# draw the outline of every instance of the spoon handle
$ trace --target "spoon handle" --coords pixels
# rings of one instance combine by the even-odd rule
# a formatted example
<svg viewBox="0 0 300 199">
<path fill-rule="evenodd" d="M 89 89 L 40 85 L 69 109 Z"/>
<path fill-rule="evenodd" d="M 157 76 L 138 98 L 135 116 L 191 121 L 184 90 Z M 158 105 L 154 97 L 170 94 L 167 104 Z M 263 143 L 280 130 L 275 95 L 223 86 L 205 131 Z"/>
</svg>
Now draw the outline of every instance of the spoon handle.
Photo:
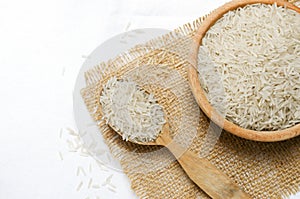
<svg viewBox="0 0 300 199">
<path fill-rule="evenodd" d="M 214 199 L 250 199 L 250 196 L 243 191 L 228 177 L 207 160 L 199 157 L 194 153 L 184 149 L 184 148 L 177 144 L 173 141 L 165 143 L 165 145 L 174 155 L 184 170 L 190 178 L 195 183 L 205 192 Z"/>
</svg>

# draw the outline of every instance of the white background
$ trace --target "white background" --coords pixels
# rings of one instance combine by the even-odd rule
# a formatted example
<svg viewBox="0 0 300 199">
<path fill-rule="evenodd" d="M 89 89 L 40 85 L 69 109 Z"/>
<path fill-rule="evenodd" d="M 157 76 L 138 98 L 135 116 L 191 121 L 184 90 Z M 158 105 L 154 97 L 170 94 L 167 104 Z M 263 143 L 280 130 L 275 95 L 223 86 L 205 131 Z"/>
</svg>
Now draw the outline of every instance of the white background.
<svg viewBox="0 0 300 199">
<path fill-rule="evenodd" d="M 225 0 L 206 1 L 202 0 L 171 0 L 167 1 L 159 0 L 134 0 L 122 1 L 116 0 L 62 1 L 56 0 L 48 1 L 28 0 L 24 1 L 6 0 L 0 0 L 0 90 L 1 94 L 0 113 L 0 199 L 52 199 L 85 198 L 89 196 L 93 199 L 97 194 L 101 199 L 116 198 L 132 198 L 134 194 L 130 191 L 129 182 L 124 175 L 117 172 L 113 178 L 114 183 L 119 186 L 117 193 L 113 193 L 104 188 L 94 191 L 86 189 L 86 177 L 76 177 L 76 170 L 78 165 L 85 167 L 91 159 L 83 158 L 76 154 L 69 154 L 64 148 L 65 143 L 59 138 L 60 128 L 69 127 L 75 128 L 72 103 L 72 93 L 77 75 L 84 60 L 96 47 L 109 38 L 124 31 L 130 21 L 131 25 L 128 29 L 145 28 L 155 28 L 172 29 L 207 13 L 225 2 Z M 113 171 L 105 172 L 99 171 L 98 182 L 104 181 Z M 77 192 L 76 187 L 81 180 L 85 183 L 81 191 Z M 60 160 L 58 151 L 62 152 L 64 160 Z"/>
</svg>

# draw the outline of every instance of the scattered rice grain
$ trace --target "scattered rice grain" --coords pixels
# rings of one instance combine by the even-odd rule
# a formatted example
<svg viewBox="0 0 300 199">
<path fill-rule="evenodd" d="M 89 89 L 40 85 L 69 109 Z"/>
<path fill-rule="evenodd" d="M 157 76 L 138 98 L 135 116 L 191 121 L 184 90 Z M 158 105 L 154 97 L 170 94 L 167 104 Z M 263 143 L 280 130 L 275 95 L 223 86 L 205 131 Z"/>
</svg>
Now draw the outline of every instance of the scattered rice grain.
<svg viewBox="0 0 300 199">
<path fill-rule="evenodd" d="M 93 179 L 91 177 L 88 184 L 88 189 L 90 189 L 92 185 Z"/>
<path fill-rule="evenodd" d="M 108 185 L 109 186 L 115 189 L 116 189 L 116 186 L 114 184 L 110 183 L 106 185 Z"/>
<path fill-rule="evenodd" d="M 66 68 L 67 67 L 63 67 L 62 72 L 62 76 L 64 76 Z"/>
<path fill-rule="evenodd" d="M 59 152 L 59 156 L 61 160 L 63 160 L 63 156 L 60 150 Z"/>
<path fill-rule="evenodd" d="M 89 167 L 89 173 L 93 172 L 92 171 L 92 164 L 90 162 Z"/>
<path fill-rule="evenodd" d="M 63 128 L 60 128 L 60 130 L 59 137 L 62 138 Z"/>
<path fill-rule="evenodd" d="M 78 168 L 85 177 L 86 175 L 86 173 L 84 169 L 82 168 L 84 167 L 79 166 Z"/>
<path fill-rule="evenodd" d="M 82 180 L 77 187 L 77 189 L 75 190 L 80 191 L 81 188 L 83 184 Z"/>
<path fill-rule="evenodd" d="M 111 183 L 111 182 L 113 175 L 112 173 L 109 177 L 107 177 L 105 181 L 102 185 L 103 186 L 104 186 Z"/>
<path fill-rule="evenodd" d="M 76 131 L 74 130 L 69 127 L 66 128 L 70 135 L 77 136 L 78 136 L 78 133 L 74 132 Z"/>
<path fill-rule="evenodd" d="M 131 22 L 128 22 L 127 26 L 125 27 L 125 31 L 128 31 L 131 25 Z"/>
<path fill-rule="evenodd" d="M 98 184 L 94 184 L 93 186 L 92 184 L 92 188 L 97 189 L 101 188 Z"/>
<path fill-rule="evenodd" d="M 79 176 L 80 172 L 80 167 L 77 167 L 76 177 L 77 176 Z"/>
<path fill-rule="evenodd" d="M 116 190 L 110 187 L 108 187 L 106 188 L 112 192 L 116 193 Z"/>
</svg>

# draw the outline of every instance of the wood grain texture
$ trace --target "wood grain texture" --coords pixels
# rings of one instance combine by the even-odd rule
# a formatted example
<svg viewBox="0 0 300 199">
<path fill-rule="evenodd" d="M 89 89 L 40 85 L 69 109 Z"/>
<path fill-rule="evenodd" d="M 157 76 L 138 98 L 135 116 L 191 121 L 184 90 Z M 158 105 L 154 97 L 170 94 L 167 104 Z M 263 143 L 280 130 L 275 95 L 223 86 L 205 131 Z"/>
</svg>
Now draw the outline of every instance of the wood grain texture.
<svg viewBox="0 0 300 199">
<path fill-rule="evenodd" d="M 198 77 L 197 66 L 198 50 L 202 40 L 206 33 L 212 25 L 226 13 L 229 11 L 237 9 L 239 7 L 243 7 L 249 4 L 261 3 L 266 4 L 272 4 L 277 3 L 278 6 L 284 6 L 288 8 L 288 9 L 292 9 L 300 13 L 300 8 L 292 4 L 285 1 L 279 0 L 234 0 L 220 7 L 210 14 L 202 24 L 195 35 L 194 40 L 195 43 L 192 46 L 190 61 L 191 66 L 188 69 L 188 77 L 191 89 L 198 104 L 204 113 L 215 123 L 227 131 L 233 134 L 246 139 L 257 141 L 267 142 L 271 142 L 280 141 L 292 138 L 300 135 L 300 124 L 294 126 L 283 130 L 273 131 L 258 131 L 246 129 L 239 126 L 225 119 L 212 107 L 205 95 L 204 91 L 201 87 L 200 82 Z"/>
<path fill-rule="evenodd" d="M 152 142 L 138 142 L 134 140 L 128 140 L 132 142 L 143 145 L 159 145 L 167 147 L 177 160 L 191 180 L 203 190 L 207 194 L 214 199 L 250 199 L 250 196 L 242 190 L 227 176 L 223 173 L 207 160 L 198 156 L 192 152 L 189 151 L 185 148 L 173 141 L 170 135 L 170 130 L 169 125 L 167 122 L 163 127 L 161 132 L 156 140 Z M 122 135 L 122 132 L 116 131 L 118 134 Z"/>
<path fill-rule="evenodd" d="M 169 126 L 167 123 L 160 135 L 155 142 L 157 145 L 161 145 L 167 147 L 172 153 L 178 161 L 186 173 L 192 181 L 196 184 L 205 192 L 214 199 L 250 199 L 250 196 L 246 193 L 227 176 L 223 173 L 207 160 L 198 156 L 192 152 L 184 148 L 172 140 L 169 134 Z"/>
</svg>

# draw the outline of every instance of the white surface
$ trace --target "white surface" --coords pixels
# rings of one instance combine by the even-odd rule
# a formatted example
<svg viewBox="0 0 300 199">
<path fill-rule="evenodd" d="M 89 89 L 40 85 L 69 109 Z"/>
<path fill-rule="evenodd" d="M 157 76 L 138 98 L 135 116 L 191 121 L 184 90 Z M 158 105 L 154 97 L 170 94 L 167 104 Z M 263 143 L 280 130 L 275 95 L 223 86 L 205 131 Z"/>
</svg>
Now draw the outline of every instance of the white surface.
<svg viewBox="0 0 300 199">
<path fill-rule="evenodd" d="M 89 190 L 84 186 L 80 192 L 76 192 L 76 187 L 81 179 L 76 176 L 77 165 L 87 166 L 91 160 L 81 157 L 76 154 L 69 154 L 65 149 L 66 144 L 61 142 L 59 138 L 59 131 L 61 127 L 74 127 L 72 100 L 72 92 L 77 74 L 84 60 L 83 55 L 88 55 L 100 44 L 114 35 L 123 32 L 128 23 L 132 23 L 130 29 L 141 28 L 159 28 L 172 29 L 182 24 L 190 21 L 206 13 L 226 1 L 223 0 L 210 1 L 198 0 L 185 1 L 181 0 L 162 1 L 154 0 L 136 0 L 120 1 L 116 0 L 66 1 L 37 1 L 32 0 L 22 1 L 2 1 L 0 3 L 0 89 L 1 93 L 0 134 L 0 198 L 11 199 L 27 198 L 32 199 L 49 199 L 84 198 L 90 195 Z M 113 178 L 113 182 L 121 187 L 116 194 L 110 192 L 105 189 L 99 189 L 98 194 L 102 199 L 109 198 L 129 198 L 133 194 L 129 189 L 128 182 L 123 174 L 116 173 Z M 103 181 L 110 173 L 99 172 L 99 179 Z M 64 160 L 60 161 L 58 153 L 59 149 L 64 154 Z M 85 185 L 87 179 L 83 178 Z"/>
</svg>

